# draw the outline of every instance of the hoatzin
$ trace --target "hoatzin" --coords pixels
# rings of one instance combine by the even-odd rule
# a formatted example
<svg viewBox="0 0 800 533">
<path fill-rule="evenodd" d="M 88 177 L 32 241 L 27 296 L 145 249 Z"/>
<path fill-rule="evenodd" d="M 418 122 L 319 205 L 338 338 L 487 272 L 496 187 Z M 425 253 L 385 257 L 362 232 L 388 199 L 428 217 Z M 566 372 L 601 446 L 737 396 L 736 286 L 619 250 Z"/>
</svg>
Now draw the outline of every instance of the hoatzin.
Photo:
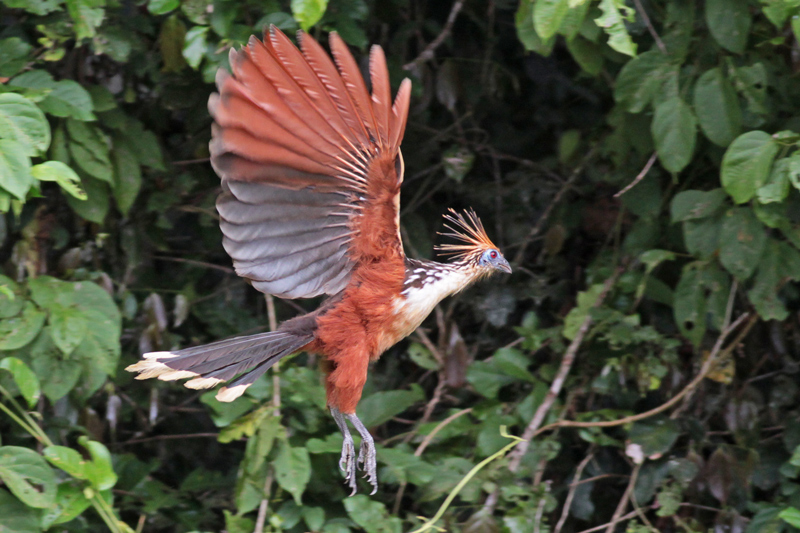
<svg viewBox="0 0 800 533">
<path fill-rule="evenodd" d="M 377 485 L 374 439 L 355 414 L 370 363 L 401 339 L 413 332 L 443 298 L 494 272 L 512 270 L 473 212 L 447 214 L 449 235 L 462 242 L 438 247 L 455 258 L 449 264 L 406 258 L 399 233 L 399 199 L 404 167 L 400 147 L 408 114 L 411 83 L 404 79 L 392 105 L 388 72 L 382 48 L 374 45 L 370 54 L 371 95 L 348 48 L 336 33 L 329 34 L 334 63 L 314 39 L 300 32 L 300 50 L 281 32 L 272 26 L 261 42 L 254 36 L 243 50 L 229 52 L 232 74 L 220 69 L 216 79 L 218 90 L 208 102 L 214 121 L 210 146 L 211 162 L 223 185 L 217 203 L 224 246 L 238 273 L 261 292 L 284 298 L 330 297 L 314 312 L 283 322 L 276 331 L 224 340 L 203 346 L 144 354 L 143 360 L 127 368 L 138 373 L 137 379 L 157 378 L 168 381 L 191 377 L 185 386 L 202 390 L 233 379 L 216 396 L 221 401 L 232 401 L 280 359 L 301 350 L 322 355 L 327 403 L 344 439 L 339 465 L 354 495 L 356 488 L 356 467 L 361 466 L 375 493 Z M 362 439 L 357 461 L 347 420 L 356 428 Z"/>
</svg>

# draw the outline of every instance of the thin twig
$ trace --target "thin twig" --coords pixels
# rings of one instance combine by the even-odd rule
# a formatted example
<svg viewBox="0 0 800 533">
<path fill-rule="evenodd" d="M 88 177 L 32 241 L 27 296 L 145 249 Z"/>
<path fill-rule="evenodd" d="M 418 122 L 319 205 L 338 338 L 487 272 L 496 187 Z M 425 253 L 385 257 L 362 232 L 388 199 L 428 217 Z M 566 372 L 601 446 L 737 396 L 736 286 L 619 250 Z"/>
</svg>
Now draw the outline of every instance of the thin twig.
<svg viewBox="0 0 800 533">
<path fill-rule="evenodd" d="M 254 529 L 254 533 L 262 533 L 266 519 L 266 515 L 268 508 L 272 482 L 273 482 L 273 470 L 271 465 L 270 465 L 263 489 L 264 496 L 259 505 L 256 523 Z M 280 371 L 279 362 L 275 362 L 272 367 L 273 389 L 273 413 L 275 417 L 280 417 L 281 398 L 280 383 Z M 277 322 L 274 299 L 273 295 L 267 294 L 265 296 L 269 326 L 271 331 L 277 330 Z"/>
<path fill-rule="evenodd" d="M 593 533 L 602 530 L 608 526 L 608 524 L 604 524 L 597 526 L 578 532 L 579 533 Z M 623 516 L 619 517 L 616 523 L 627 519 L 632 518 L 637 515 L 637 511 L 633 511 Z"/>
<path fill-rule="evenodd" d="M 229 274 L 233 274 L 235 272 L 232 268 L 201 261 L 189 259 L 165 256 L 158 255 L 154 255 L 153 258 L 159 260 L 182 263 L 200 267 L 222 271 Z"/>
<path fill-rule="evenodd" d="M 654 152 L 649 159 L 644 167 L 631 183 L 615 194 L 612 197 L 617 198 L 623 194 L 627 192 L 640 182 L 647 174 L 652 167 L 657 158 L 657 154 L 658 153 Z"/>
<path fill-rule="evenodd" d="M 456 0 L 453 5 L 446 21 L 445 25 L 439 35 L 427 45 L 425 49 L 420 53 L 418 57 L 403 66 L 403 70 L 410 70 L 417 65 L 428 61 L 434 57 L 434 52 L 450 34 L 453 25 L 457 16 L 464 4 L 464 0 Z"/>
<path fill-rule="evenodd" d="M 606 533 L 613 533 L 615 527 L 617 523 L 623 520 L 622 513 L 624 512 L 633 491 L 642 463 L 640 463 L 635 465 L 628 484 L 624 493 L 615 511 L 611 521 L 607 524 Z M 638 511 L 634 511 L 634 515 L 638 514 Z"/>
<path fill-rule="evenodd" d="M 665 45 L 661 39 L 653 26 L 651 21 L 644 8 L 640 0 L 634 0 L 634 3 L 638 12 L 639 12 L 649 32 L 654 39 L 658 47 L 662 53 L 667 54 L 668 52 Z"/>
<path fill-rule="evenodd" d="M 192 434 L 184 434 L 162 435 L 132 439 L 118 444 L 120 446 L 153 441 L 178 439 L 201 438 L 215 438 L 219 437 L 219 433 L 196 433 Z"/>
<path fill-rule="evenodd" d="M 581 477 L 585 468 L 594 456 L 594 452 L 591 452 L 581 461 L 576 469 L 575 474 L 566 499 L 564 503 L 561 516 L 554 530 L 554 533 L 559 533 L 563 527 L 569 514 L 569 510 Z"/>
</svg>

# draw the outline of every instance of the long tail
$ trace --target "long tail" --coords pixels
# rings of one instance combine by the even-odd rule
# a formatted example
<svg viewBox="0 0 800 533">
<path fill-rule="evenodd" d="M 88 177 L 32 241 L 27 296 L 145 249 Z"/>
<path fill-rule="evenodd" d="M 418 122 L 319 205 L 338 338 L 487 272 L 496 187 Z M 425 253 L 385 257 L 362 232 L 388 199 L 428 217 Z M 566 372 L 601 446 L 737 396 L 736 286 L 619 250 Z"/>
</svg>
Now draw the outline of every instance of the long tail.
<svg viewBox="0 0 800 533">
<path fill-rule="evenodd" d="M 202 346 L 189 348 L 173 352 L 163 351 L 144 354 L 144 359 L 126 368 L 127 371 L 140 373 L 135 378 L 141 380 L 156 377 L 161 380 L 170 381 L 187 378 L 194 378 L 184 384 L 189 388 L 196 389 L 209 388 L 232 379 L 238 375 L 244 373 L 219 391 L 216 396 L 219 401 L 230 402 L 237 398 L 259 377 L 278 361 L 284 357 L 298 351 L 314 339 L 313 334 L 299 334 L 280 330 L 254 335 L 229 339 Z"/>
</svg>

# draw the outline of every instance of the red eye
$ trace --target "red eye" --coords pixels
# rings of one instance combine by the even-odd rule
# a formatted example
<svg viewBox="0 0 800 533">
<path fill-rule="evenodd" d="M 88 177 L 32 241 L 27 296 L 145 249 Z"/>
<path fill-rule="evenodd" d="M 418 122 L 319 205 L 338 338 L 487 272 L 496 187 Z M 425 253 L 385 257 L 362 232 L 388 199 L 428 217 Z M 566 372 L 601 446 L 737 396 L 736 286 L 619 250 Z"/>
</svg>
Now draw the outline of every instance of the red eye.
<svg viewBox="0 0 800 533">
<path fill-rule="evenodd" d="M 498 253 L 496 251 L 492 250 L 490 253 L 490 258 L 495 259 L 498 257 Z"/>
</svg>

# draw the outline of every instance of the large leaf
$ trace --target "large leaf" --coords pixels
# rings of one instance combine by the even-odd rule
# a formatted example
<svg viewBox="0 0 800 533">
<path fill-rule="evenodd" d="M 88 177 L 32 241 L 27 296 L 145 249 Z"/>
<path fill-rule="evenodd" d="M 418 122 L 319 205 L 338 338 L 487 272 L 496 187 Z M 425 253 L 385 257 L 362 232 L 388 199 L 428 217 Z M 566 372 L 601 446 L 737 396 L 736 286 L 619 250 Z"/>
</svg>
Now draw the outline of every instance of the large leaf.
<svg viewBox="0 0 800 533">
<path fill-rule="evenodd" d="M 78 439 L 79 443 L 88 450 L 92 460 L 84 464 L 84 470 L 86 478 L 94 488 L 101 491 L 112 488 L 117 483 L 117 476 L 113 469 L 110 452 L 104 445 L 96 441 L 91 440 L 87 437 L 83 436 Z"/>
<path fill-rule="evenodd" d="M 748 39 L 750 27 L 752 22 L 748 0 L 705 0 L 705 12 L 706 22 L 711 34 L 720 46 L 734 53 L 743 53 Z"/>
<path fill-rule="evenodd" d="M 767 240 L 765 228 L 757 218 L 750 208 L 732 208 L 724 216 L 720 236 L 720 261 L 725 268 L 740 281 L 748 279 L 757 268 Z"/>
<path fill-rule="evenodd" d="M 15 446 L 2 446 L 0 450 L 0 477 L 8 489 L 24 503 L 30 507 L 41 508 L 49 507 L 54 503 L 56 495 L 56 478 L 54 472 L 40 455 L 31 449 Z"/>
<path fill-rule="evenodd" d="M 76 164 L 84 171 L 95 178 L 113 184 L 113 172 L 109 156 L 109 145 L 103 133 L 96 127 L 74 119 L 68 119 L 67 124 L 67 131 L 69 135 L 69 150 Z"/>
<path fill-rule="evenodd" d="M 40 381 L 42 390 L 45 396 L 52 401 L 57 401 L 74 389 L 81 376 L 81 365 L 79 361 L 68 359 L 64 359 L 63 354 L 53 341 L 49 326 L 46 326 L 26 350 L 30 358 L 30 364 Z"/>
<path fill-rule="evenodd" d="M 114 181 L 113 192 L 118 208 L 123 215 L 127 215 L 135 200 L 141 187 L 142 179 L 141 169 L 138 161 L 133 152 L 129 150 L 126 143 L 120 138 L 118 143 L 115 140 L 115 149 L 112 155 L 114 167 Z"/>
<path fill-rule="evenodd" d="M 744 203 L 750 200 L 759 188 L 765 184 L 769 175 L 773 160 L 779 149 L 779 145 L 774 141 L 770 135 L 762 131 L 752 131 L 741 135 L 735 139 L 727 149 L 723 158 L 721 169 L 721 183 L 726 191 L 736 203 Z"/>
<path fill-rule="evenodd" d="M 42 328 L 47 314 L 39 310 L 30 302 L 26 302 L 24 307 L 22 313 L 16 316 L 0 320 L 0 350 L 14 350 L 22 347 L 28 344 L 35 338 Z"/>
<path fill-rule="evenodd" d="M 31 163 L 25 147 L 17 141 L 10 139 L 0 139 L 0 187 L 20 200 L 25 200 L 27 194 L 34 182 L 31 172 Z"/>
<path fill-rule="evenodd" d="M 86 196 L 86 201 L 73 196 L 68 196 L 66 199 L 69 206 L 82 218 L 88 221 L 100 224 L 104 222 L 110 208 L 109 186 L 102 181 L 89 177 L 85 177 L 82 182 Z"/>
<path fill-rule="evenodd" d="M 679 193 L 674 197 L 671 203 L 671 220 L 673 223 L 697 219 L 701 219 L 715 214 L 720 211 L 725 204 L 726 197 L 725 192 L 721 189 L 714 189 L 710 191 L 687 190 Z"/>
<path fill-rule="evenodd" d="M 625 20 L 632 20 L 634 13 L 633 9 L 625 4 L 624 0 L 601 0 L 599 6 L 602 12 L 601 16 L 595 19 L 595 23 L 604 29 L 609 38 L 607 43 L 611 48 L 620 53 L 631 56 L 636 56 L 637 45 L 632 40 L 625 25 Z"/>
<path fill-rule="evenodd" d="M 534 4 L 532 0 L 521 0 L 515 16 L 515 25 L 518 38 L 527 51 L 532 51 L 543 56 L 549 56 L 553 49 L 555 42 L 555 35 L 548 39 L 543 39 L 536 31 L 533 20 L 533 8 Z"/>
<path fill-rule="evenodd" d="M 73 197 L 83 201 L 87 199 L 86 193 L 81 187 L 81 182 L 80 178 L 74 170 L 65 164 L 59 161 L 48 161 L 43 163 L 36 165 L 31 168 L 31 173 L 34 179 L 41 181 L 50 181 L 58 183 L 62 189 Z"/>
<path fill-rule="evenodd" d="M 539 0 L 534 4 L 533 11 L 533 15 L 534 27 L 537 33 L 544 39 L 548 39 L 556 34 L 569 10 L 568 0 Z"/>
<path fill-rule="evenodd" d="M 411 390 L 406 391 L 400 390 L 376 392 L 365 398 L 359 403 L 358 410 L 359 416 L 366 427 L 372 427 L 383 423 L 406 410 L 414 404 L 424 399 L 424 395 L 419 387 L 414 386 Z"/>
<path fill-rule="evenodd" d="M 384 504 L 361 494 L 357 494 L 343 502 L 350 518 L 360 526 L 368 533 L 400 533 L 402 530 L 402 523 L 400 518 L 390 515 L 388 510 Z"/>
<path fill-rule="evenodd" d="M 2 519 L 0 526 L 2 533 L 29 533 L 41 531 L 40 524 L 39 514 L 36 509 L 26 505 L 2 488 L 0 488 L 0 516 Z"/>
<path fill-rule="evenodd" d="M 84 87 L 72 80 L 62 80 L 55 83 L 53 89 L 39 105 L 46 112 L 52 115 L 60 117 L 72 117 L 78 120 L 85 121 L 94 120 L 93 106 L 91 97 Z"/>
<path fill-rule="evenodd" d="M 303 30 L 307 31 L 312 27 L 317 24 L 324 14 L 327 8 L 328 0 L 291 0 L 291 10 L 295 19 Z"/>
<path fill-rule="evenodd" d="M 51 526 L 68 522 L 74 519 L 78 516 L 91 505 L 91 501 L 86 497 L 84 490 L 75 484 L 66 482 L 58 485 L 56 500 L 55 504 L 44 513 L 42 517 L 42 523 L 43 527 L 48 528 Z"/>
<path fill-rule="evenodd" d="M 281 487 L 292 495 L 297 505 L 302 505 L 302 495 L 310 479 L 311 473 L 311 465 L 307 448 L 297 447 L 291 447 L 287 441 L 283 441 L 279 448 L 278 455 L 274 463 L 276 479 Z"/>
<path fill-rule="evenodd" d="M 742 126 L 742 114 L 738 96 L 720 68 L 712 68 L 704 73 L 695 84 L 694 93 L 694 108 L 702 131 L 712 142 L 722 147 L 726 147 L 740 134 Z"/>
<path fill-rule="evenodd" d="M 36 376 L 30 368 L 21 360 L 15 357 L 4 357 L 0 362 L 0 369 L 6 370 L 10 372 L 20 393 L 25 399 L 29 407 L 33 408 L 37 403 L 41 393 L 40 384 Z"/>
<path fill-rule="evenodd" d="M 18 73 L 25 65 L 28 60 L 28 55 L 32 47 L 17 37 L 13 37 L 0 40 L 0 77 L 11 77 Z"/>
<path fill-rule="evenodd" d="M 785 320 L 789 314 L 779 295 L 779 291 L 787 281 L 800 279 L 800 252 L 787 243 L 770 239 L 759 262 L 758 269 L 752 289 L 748 292 L 748 296 L 763 320 Z"/>
<path fill-rule="evenodd" d="M 12 93 L 2 93 L 0 97 L 0 138 L 12 140 L 18 142 L 25 155 L 32 156 L 39 155 L 45 151 L 49 145 L 51 140 L 50 127 L 44 114 L 35 104 L 28 99 L 20 95 Z"/>
<path fill-rule="evenodd" d="M 691 161 L 694 149 L 696 136 L 696 120 L 690 108 L 683 100 L 676 96 L 668 99 L 658 104 L 655 109 L 655 113 L 651 128 L 659 160 L 664 167 L 671 172 L 680 172 Z"/>
<path fill-rule="evenodd" d="M 76 36 L 78 40 L 94 37 L 97 28 L 102 23 L 105 13 L 103 7 L 105 4 L 105 0 L 65 0 L 70 17 L 73 19 Z"/>
<path fill-rule="evenodd" d="M 614 89 L 614 95 L 615 101 L 628 111 L 632 113 L 639 113 L 650 103 L 672 71 L 668 56 L 657 50 L 651 50 L 632 59 L 625 64 L 617 77 Z"/>
</svg>

